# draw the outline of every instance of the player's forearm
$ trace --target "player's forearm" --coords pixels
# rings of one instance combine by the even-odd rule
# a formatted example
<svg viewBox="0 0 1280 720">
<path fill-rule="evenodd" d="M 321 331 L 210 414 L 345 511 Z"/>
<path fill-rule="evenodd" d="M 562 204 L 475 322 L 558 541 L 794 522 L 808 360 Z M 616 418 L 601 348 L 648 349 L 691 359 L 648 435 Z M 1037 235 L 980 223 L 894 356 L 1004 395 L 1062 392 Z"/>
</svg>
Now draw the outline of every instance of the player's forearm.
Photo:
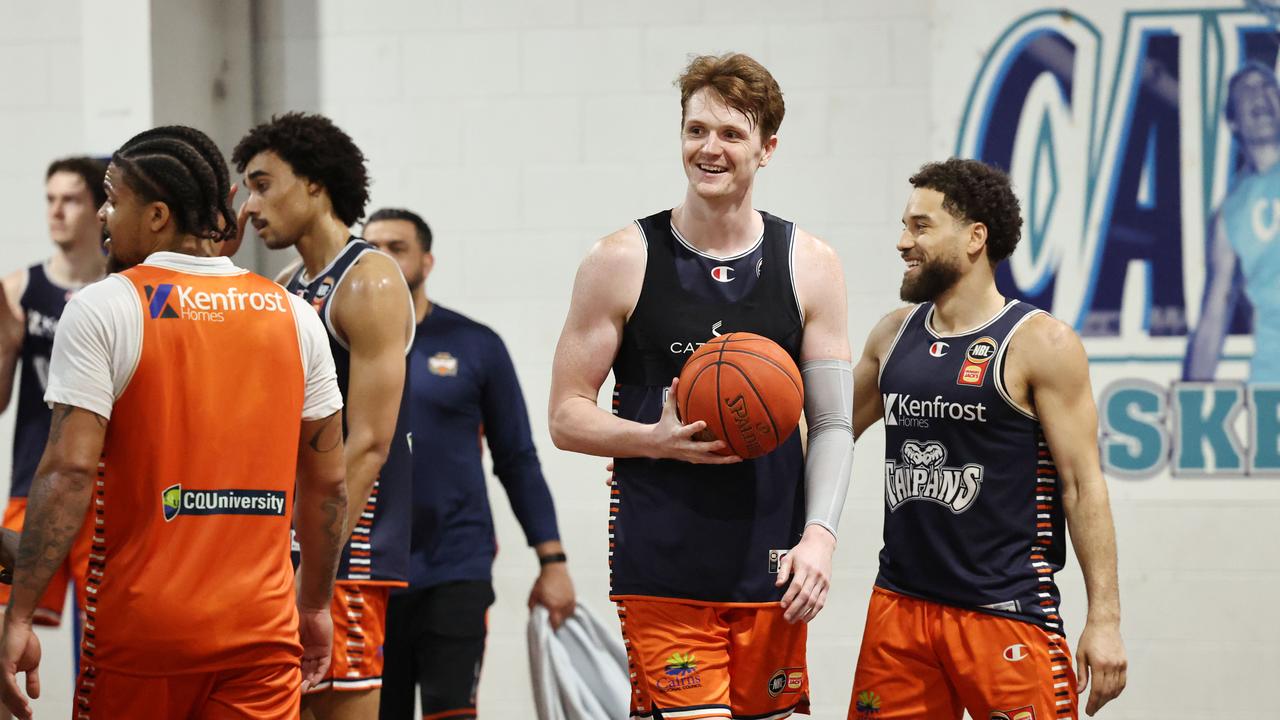
<svg viewBox="0 0 1280 720">
<path fill-rule="evenodd" d="M 31 623 L 39 602 L 52 577 L 62 565 L 84 521 L 91 498 L 96 469 L 70 466 L 51 468 L 37 475 L 30 491 L 26 518 L 17 554 L 12 593 L 8 614 L 15 622 Z"/>
<path fill-rule="evenodd" d="M 4 412 L 10 404 L 13 391 L 13 387 L 20 347 L 16 348 L 10 347 L 0 344 L 0 413 Z"/>
<path fill-rule="evenodd" d="M 302 571 L 300 575 L 302 586 L 299 590 L 299 606 L 304 609 L 317 609 L 328 607 L 343 548 L 347 537 L 347 489 L 343 478 L 336 473 L 328 477 L 312 477 L 300 478 L 296 509 L 295 526 L 301 551 Z"/>
<path fill-rule="evenodd" d="M 550 430 L 554 444 L 562 450 L 604 457 L 652 457 L 655 450 L 652 431 L 653 426 L 622 419 L 598 407 L 594 401 L 581 397 L 572 397 L 562 401 L 554 408 L 550 418 Z"/>
<path fill-rule="evenodd" d="M 1100 476 L 1092 481 L 1071 484 L 1075 487 L 1063 494 L 1064 510 L 1073 545 L 1084 576 L 1088 600 L 1088 621 L 1119 623 L 1120 614 L 1116 538 L 1105 482 Z"/>
<path fill-rule="evenodd" d="M 347 497 L 345 542 L 349 537 L 359 521 L 390 451 L 391 437 L 381 438 L 370 432 L 362 432 L 352 427 L 345 446 L 346 458 L 346 493 Z"/>
</svg>

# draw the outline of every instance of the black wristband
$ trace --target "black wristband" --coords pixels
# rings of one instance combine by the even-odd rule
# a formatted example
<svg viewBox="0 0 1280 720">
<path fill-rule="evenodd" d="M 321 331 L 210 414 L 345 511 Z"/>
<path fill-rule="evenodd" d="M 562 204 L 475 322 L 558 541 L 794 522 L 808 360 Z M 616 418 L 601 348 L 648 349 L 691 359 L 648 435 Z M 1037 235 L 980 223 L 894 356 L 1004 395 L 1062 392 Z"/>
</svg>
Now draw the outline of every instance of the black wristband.
<svg viewBox="0 0 1280 720">
<path fill-rule="evenodd" d="M 567 562 L 567 557 L 565 553 L 560 552 L 540 556 L 538 558 L 540 566 L 546 566 L 555 563 L 563 563 Z"/>
</svg>

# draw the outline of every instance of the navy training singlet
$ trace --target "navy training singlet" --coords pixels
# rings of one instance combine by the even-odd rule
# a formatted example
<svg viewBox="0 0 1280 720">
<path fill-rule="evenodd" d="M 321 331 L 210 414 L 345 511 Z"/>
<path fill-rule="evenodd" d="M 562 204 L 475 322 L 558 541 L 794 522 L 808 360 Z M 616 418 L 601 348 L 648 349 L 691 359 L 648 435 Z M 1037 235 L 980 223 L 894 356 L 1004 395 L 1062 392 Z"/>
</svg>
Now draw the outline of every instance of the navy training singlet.
<svg viewBox="0 0 1280 720">
<path fill-rule="evenodd" d="M 74 290 L 57 285 L 50 280 L 41 263 L 28 267 L 26 288 L 18 301 L 25 316 L 25 332 L 20 354 L 21 364 L 17 410 L 13 443 L 10 496 L 20 498 L 27 496 L 46 443 L 50 427 L 51 411 L 44 401 L 50 359 L 57 326 L 66 304 Z"/>
<path fill-rule="evenodd" d="M 1061 634 L 1060 595 L 1053 576 L 1064 564 L 1066 538 L 1058 474 L 1037 418 L 1012 403 L 1004 386 L 1003 362 L 1010 339 L 1023 322 L 1043 311 L 1020 301 L 1011 301 L 985 325 L 964 334 L 942 335 L 932 331 L 932 303 L 919 304 L 906 319 L 882 366 L 879 385 L 883 398 L 886 439 L 884 543 L 876 585 L 899 593 L 1030 622 Z"/>
<path fill-rule="evenodd" d="M 360 519 L 343 549 L 342 559 L 337 575 L 337 580 L 406 582 L 408 578 L 412 507 L 412 462 L 408 412 L 409 381 L 406 368 L 406 379 L 390 449 Z M 286 285 L 286 290 L 303 298 L 319 312 L 328 332 L 339 388 L 346 407 L 350 377 L 350 351 L 332 325 L 332 300 L 345 275 L 363 254 L 376 251 L 373 245 L 352 237 L 336 258 L 312 280 L 303 279 L 305 268 L 299 267 Z M 347 432 L 345 412 L 343 422 L 344 438 Z"/>
<path fill-rule="evenodd" d="M 778 602 L 786 588 L 775 588 L 777 550 L 788 550 L 799 541 L 804 527 L 803 459 L 799 433 L 794 433 L 783 445 L 764 457 L 730 465 L 697 465 L 679 461 L 632 458 L 616 458 L 610 517 L 611 597 L 661 597 L 713 602 Z M 690 354 L 712 337 L 735 331 L 750 331 L 772 339 L 798 360 L 804 324 L 791 278 L 795 225 L 762 212 L 765 229 L 759 242 L 748 251 L 732 258 L 714 258 L 693 248 L 672 226 L 670 210 L 636 221 L 646 243 L 647 261 L 642 289 L 634 311 L 625 326 L 615 365 L 614 411 L 619 417 L 647 424 L 658 422 L 667 388 Z"/>
</svg>

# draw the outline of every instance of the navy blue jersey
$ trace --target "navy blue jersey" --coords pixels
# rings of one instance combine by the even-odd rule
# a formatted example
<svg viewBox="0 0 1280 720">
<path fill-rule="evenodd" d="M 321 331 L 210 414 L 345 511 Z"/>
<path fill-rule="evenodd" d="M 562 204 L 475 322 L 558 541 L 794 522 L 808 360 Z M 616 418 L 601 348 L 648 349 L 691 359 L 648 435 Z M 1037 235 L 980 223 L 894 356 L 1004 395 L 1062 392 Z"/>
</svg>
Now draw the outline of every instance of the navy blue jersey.
<svg viewBox="0 0 1280 720">
<path fill-rule="evenodd" d="M 364 511 L 343 551 L 337 580 L 406 582 L 407 578 L 411 515 L 412 471 L 411 442 L 408 419 L 408 402 L 409 384 L 406 380 L 395 431 L 387 458 L 375 483 Z M 286 289 L 308 301 L 320 314 L 328 331 L 331 351 L 334 359 L 338 385 L 346 406 L 350 379 L 350 353 L 346 343 L 337 335 L 332 322 L 332 301 L 346 274 L 364 253 L 377 251 L 373 246 L 357 238 L 352 238 L 335 259 L 313 279 L 303 278 L 305 268 L 300 267 L 287 282 Z M 344 438 L 347 432 L 345 412 L 343 422 Z"/>
<path fill-rule="evenodd" d="M 776 602 L 785 590 L 775 587 L 777 553 L 798 543 L 804 528 L 803 456 L 798 432 L 773 452 L 760 458 L 729 465 L 696 465 L 678 461 L 637 458 L 616 458 L 610 521 L 612 595 L 677 598 L 713 602 Z M 672 227 L 670 210 L 637 221 L 647 246 L 647 262 L 640 297 L 625 327 L 615 365 L 614 411 L 621 418 L 651 424 L 659 420 L 667 387 L 697 347 L 723 333 L 745 331 L 769 337 L 798 360 L 804 324 L 791 277 L 795 225 L 762 212 L 765 230 L 756 246 L 733 258 L 715 258 L 696 250 Z"/>
<path fill-rule="evenodd" d="M 18 301 L 25 316 L 25 332 L 20 355 L 21 363 L 17 409 L 12 456 L 11 497 L 26 497 L 45 446 L 50 427 L 51 412 L 44 400 L 49 364 L 57 325 L 65 306 L 73 291 L 55 284 L 50 280 L 41 264 L 28 267 L 26 288 Z"/>
<path fill-rule="evenodd" d="M 917 305 L 904 323 L 882 366 L 879 384 L 883 396 L 886 439 L 884 542 L 877 585 L 900 593 L 1031 622 L 1053 632 L 1063 632 L 1054 573 L 1063 567 L 1066 536 L 1057 472 L 1038 419 L 1012 402 L 1004 386 L 1003 362 L 1010 339 L 1024 321 L 1043 311 L 1013 300 L 987 324 L 963 335 L 941 335 L 931 330 L 932 304 Z"/>
<path fill-rule="evenodd" d="M 410 587 L 423 588 L 456 581 L 490 581 L 496 543 L 482 460 L 481 436 L 488 440 L 494 472 L 502 483 L 530 546 L 559 538 L 554 507 L 540 467 L 523 398 L 512 361 L 502 340 L 489 328 L 436 303 L 417 328 L 409 364 L 411 430 L 415 441 Z"/>
</svg>

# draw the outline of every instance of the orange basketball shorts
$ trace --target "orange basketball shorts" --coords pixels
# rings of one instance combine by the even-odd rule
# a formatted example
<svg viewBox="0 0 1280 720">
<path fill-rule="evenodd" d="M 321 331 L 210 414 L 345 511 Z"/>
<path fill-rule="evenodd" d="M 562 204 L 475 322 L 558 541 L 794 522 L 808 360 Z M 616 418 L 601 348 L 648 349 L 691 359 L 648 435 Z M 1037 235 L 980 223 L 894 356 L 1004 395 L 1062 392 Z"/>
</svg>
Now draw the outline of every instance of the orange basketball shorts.
<svg viewBox="0 0 1280 720">
<path fill-rule="evenodd" d="M 1076 680 L 1066 640 L 1031 623 L 917 599 L 875 587 L 870 602 L 848 715 L 849 720 L 960 720 L 965 709 L 976 720 L 1054 720 L 1077 717 Z"/>
<path fill-rule="evenodd" d="M 141 676 L 107 670 L 83 664 L 78 681 L 72 716 L 76 720 L 118 720 L 124 718 L 200 718 L 204 720 L 294 720 L 299 717 L 301 674 L 298 664 L 272 665 L 199 673 L 176 673 L 165 676 Z"/>
<path fill-rule="evenodd" d="M 74 584 L 76 595 L 77 610 L 82 611 L 85 606 L 85 584 L 93 532 L 93 523 L 85 522 L 74 540 L 69 554 L 61 567 L 57 569 L 40 601 L 34 616 L 34 624 L 55 627 L 60 625 L 68 584 Z M 27 506 L 27 497 L 11 497 L 4 511 L 3 527 L 20 532 L 24 528 Z M 11 586 L 7 584 L 0 584 L 0 609 L 7 607 L 10 598 Z"/>
<path fill-rule="evenodd" d="M 333 689 L 340 691 L 361 691 L 381 688 L 384 663 L 383 650 L 386 628 L 386 613 L 390 587 L 385 584 L 340 581 L 335 585 L 331 608 L 333 623 L 333 650 L 330 668 L 324 680 L 308 690 L 307 694 Z"/>
<path fill-rule="evenodd" d="M 633 689 L 631 718 L 678 718 L 682 720 L 749 717 L 764 720 L 778 720 L 796 713 L 809 714 L 808 679 L 805 658 L 807 625 L 787 623 L 778 604 L 756 605 L 695 604 L 691 602 L 649 598 L 616 600 L 629 662 Z"/>
</svg>

